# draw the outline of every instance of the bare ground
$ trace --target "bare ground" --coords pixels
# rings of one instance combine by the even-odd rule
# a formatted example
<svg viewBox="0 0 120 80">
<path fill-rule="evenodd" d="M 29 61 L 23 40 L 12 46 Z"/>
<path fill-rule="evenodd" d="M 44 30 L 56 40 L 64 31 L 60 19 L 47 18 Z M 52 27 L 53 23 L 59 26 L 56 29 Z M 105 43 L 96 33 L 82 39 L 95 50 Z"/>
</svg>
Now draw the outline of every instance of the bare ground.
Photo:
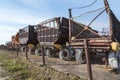
<svg viewBox="0 0 120 80">
<path fill-rule="evenodd" d="M 79 64 L 78 62 L 74 61 L 67 61 L 61 60 L 58 58 L 51 58 L 46 56 L 45 59 L 46 66 L 49 66 L 59 71 L 66 72 L 64 73 L 74 74 L 78 76 L 83 78 L 84 79 L 88 79 L 87 65 L 85 64 Z M 112 72 L 111 73 L 111 69 L 110 67 L 106 67 L 104 64 L 94 63 L 96 64 L 92 64 L 92 70 L 93 76 L 93 80 L 120 80 L 120 73 L 116 74 Z M 42 57 L 43 56 L 29 55 L 29 60 L 40 65 L 41 65 L 43 64 Z"/>
<path fill-rule="evenodd" d="M 41 66 L 35 63 L 30 62 L 32 61 L 26 60 L 25 61 L 24 56 L 18 57 L 16 57 L 16 53 L 12 52 L 1 51 L 0 49 L 0 60 L 1 64 L 0 68 L 1 66 L 0 80 L 83 80 L 83 79 L 75 75 L 69 74 L 67 74 L 63 72 L 58 71 L 48 66 Z M 36 58 L 35 57 L 37 58 L 37 56 L 32 56 L 32 57 Z"/>
<path fill-rule="evenodd" d="M 52 67 L 53 68 L 59 71 L 69 74 L 74 74 L 82 78 L 87 79 L 88 79 L 87 65 L 85 64 L 79 64 L 78 62 L 74 61 L 67 61 L 61 60 L 58 58 L 52 58 L 45 56 L 45 62 L 46 66 Z M 108 67 L 107 69 L 105 65 L 101 64 L 97 63 L 99 64 L 92 64 L 92 70 L 93 76 L 93 80 L 120 80 L 120 74 L 116 74 L 112 73 L 110 68 Z M 43 64 L 42 57 L 42 56 L 33 55 L 29 55 L 29 59 L 28 60 L 33 62 L 34 63 L 39 64 L 37 65 L 41 65 Z M 19 52 L 19 56 L 25 58 L 25 53 L 21 52 L 20 54 Z M 17 56 L 15 55 L 14 55 L 15 57 Z"/>
<path fill-rule="evenodd" d="M 75 61 L 69 62 L 71 61 L 65 61 L 54 58 L 50 59 L 47 57 L 46 58 L 46 65 L 50 66 L 50 67 L 54 68 L 59 71 L 61 71 L 67 73 L 74 74 L 85 79 L 87 79 L 88 72 L 87 71 L 87 65 L 85 64 L 80 64 Z M 106 68 L 106 66 L 105 65 L 93 64 L 92 63 L 92 67 L 93 79 L 96 80 L 120 80 L 120 74 L 115 74 L 109 71 L 112 70 L 110 68 Z M 31 61 L 38 64 L 42 64 L 42 59 L 40 58 L 36 59 L 30 58 Z"/>
</svg>

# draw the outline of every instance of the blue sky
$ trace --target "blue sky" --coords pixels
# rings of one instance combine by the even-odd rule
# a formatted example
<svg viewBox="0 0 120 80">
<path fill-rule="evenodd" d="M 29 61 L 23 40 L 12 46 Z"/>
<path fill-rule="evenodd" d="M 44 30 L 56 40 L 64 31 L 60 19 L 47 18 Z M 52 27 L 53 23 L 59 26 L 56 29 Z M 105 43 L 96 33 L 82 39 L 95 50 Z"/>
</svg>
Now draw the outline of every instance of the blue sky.
<svg viewBox="0 0 120 80">
<path fill-rule="evenodd" d="M 32 25 L 37 24 L 42 21 L 53 17 L 61 17 L 63 16 L 68 17 L 68 9 L 74 7 L 81 7 L 89 4 L 93 2 L 95 0 L 0 0 L 0 44 L 5 44 L 6 41 L 10 41 L 11 40 L 11 36 L 16 34 L 16 31 L 17 33 L 19 29 L 31 24 Z M 76 10 L 72 10 L 73 16 L 77 16 L 83 13 L 84 12 L 96 9 L 102 7 L 104 7 L 103 0 L 98 0 L 94 5 L 88 8 Z M 120 10 L 119 6 L 120 0 L 108 0 L 111 8 L 119 20 L 120 20 Z M 89 17 L 85 18 L 83 22 L 86 21 L 90 21 L 86 19 Z M 102 21 L 104 23 L 102 23 L 104 26 L 105 22 Z M 100 22 L 96 22 L 99 24 L 100 24 Z"/>
</svg>

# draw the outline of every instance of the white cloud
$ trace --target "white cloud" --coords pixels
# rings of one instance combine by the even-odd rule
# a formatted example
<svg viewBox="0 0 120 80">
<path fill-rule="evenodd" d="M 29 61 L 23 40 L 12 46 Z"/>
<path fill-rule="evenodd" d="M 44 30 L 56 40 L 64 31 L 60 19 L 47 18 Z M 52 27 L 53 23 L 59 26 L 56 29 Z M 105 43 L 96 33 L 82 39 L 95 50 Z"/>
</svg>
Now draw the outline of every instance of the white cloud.
<svg viewBox="0 0 120 80">
<path fill-rule="evenodd" d="M 0 44 L 5 44 L 6 41 L 10 41 L 11 40 L 11 36 L 16 34 L 16 33 L 19 29 L 16 27 L 14 27 L 10 26 L 12 27 L 8 26 L 0 26 Z"/>
<path fill-rule="evenodd" d="M 29 25 L 37 24 L 43 20 L 47 19 L 49 15 L 53 14 L 50 12 L 48 15 L 48 13 L 43 11 L 43 12 L 38 11 L 33 9 L 29 10 L 21 8 L 16 7 L 18 6 L 13 6 L 17 8 L 13 8 L 10 6 L 11 7 L 7 8 L 0 7 L 0 14 L 1 12 L 0 19 L 0 39 L 1 37 L 0 42 L 0 44 L 3 44 L 7 41 L 11 40 L 11 36 L 16 34 L 17 31 L 18 33 L 19 28 L 22 28 L 26 26 Z M 48 4 L 44 3 L 44 1 L 39 0 L 40 1 L 39 3 L 38 0 L 23 0 L 19 0 L 23 3 L 27 5 L 37 9 L 37 8 L 39 5 L 43 7 L 39 7 L 41 8 L 46 7 L 46 8 L 46 12 L 47 10 L 50 11 L 46 5 Z M 39 4 L 41 1 L 42 5 L 40 4 Z M 25 26 L 23 26 L 24 24 Z"/>
<path fill-rule="evenodd" d="M 11 31 L 15 31 L 19 29 L 18 27 L 8 26 L 0 26 L 0 32 L 4 32 L 4 31 L 8 32 Z"/>
<path fill-rule="evenodd" d="M 46 0 L 17 0 L 23 4 L 35 9 L 42 10 L 44 10 L 45 12 L 45 10 L 49 12 L 50 10 L 49 5 L 48 5 Z"/>
<path fill-rule="evenodd" d="M 35 24 L 41 19 L 38 17 L 30 14 L 19 12 L 21 11 L 16 10 L 12 11 L 14 10 L 9 11 L 11 10 L 0 10 L 0 13 L 2 13 L 4 14 L 1 14 L 0 19 L 0 21 L 3 21 L 15 23 L 28 24 Z"/>
</svg>

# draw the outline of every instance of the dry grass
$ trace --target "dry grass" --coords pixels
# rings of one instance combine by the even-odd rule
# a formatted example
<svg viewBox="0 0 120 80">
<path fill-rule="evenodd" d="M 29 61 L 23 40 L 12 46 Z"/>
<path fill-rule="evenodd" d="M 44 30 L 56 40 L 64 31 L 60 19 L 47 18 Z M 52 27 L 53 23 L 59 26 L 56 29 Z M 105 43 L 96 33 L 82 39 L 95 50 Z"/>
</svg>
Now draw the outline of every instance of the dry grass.
<svg viewBox="0 0 120 80">
<path fill-rule="evenodd" d="M 84 80 L 82 79 L 81 79 L 78 77 L 74 75 L 68 74 L 61 72 L 58 71 L 52 68 L 45 66 L 43 67 L 29 61 L 24 59 L 25 58 L 16 57 L 15 55 L 17 54 L 13 53 L 8 53 L 10 52 L 0 50 L 0 62 L 3 64 L 1 65 L 7 72 L 7 73 L 10 77 L 10 79 L 8 80 Z"/>
</svg>

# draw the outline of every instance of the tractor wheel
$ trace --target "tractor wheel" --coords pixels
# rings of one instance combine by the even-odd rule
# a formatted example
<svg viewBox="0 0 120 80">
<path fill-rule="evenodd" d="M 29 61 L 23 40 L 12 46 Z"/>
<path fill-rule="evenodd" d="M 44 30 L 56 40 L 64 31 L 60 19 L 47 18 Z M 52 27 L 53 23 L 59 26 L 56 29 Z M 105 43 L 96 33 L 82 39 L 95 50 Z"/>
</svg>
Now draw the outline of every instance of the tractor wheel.
<svg viewBox="0 0 120 80">
<path fill-rule="evenodd" d="M 68 49 L 65 48 L 59 51 L 59 58 L 65 60 L 69 60 L 70 54 Z"/>
<path fill-rule="evenodd" d="M 36 49 L 35 50 L 35 54 L 41 56 L 42 55 L 41 51 L 42 50 L 38 48 Z"/>
</svg>

